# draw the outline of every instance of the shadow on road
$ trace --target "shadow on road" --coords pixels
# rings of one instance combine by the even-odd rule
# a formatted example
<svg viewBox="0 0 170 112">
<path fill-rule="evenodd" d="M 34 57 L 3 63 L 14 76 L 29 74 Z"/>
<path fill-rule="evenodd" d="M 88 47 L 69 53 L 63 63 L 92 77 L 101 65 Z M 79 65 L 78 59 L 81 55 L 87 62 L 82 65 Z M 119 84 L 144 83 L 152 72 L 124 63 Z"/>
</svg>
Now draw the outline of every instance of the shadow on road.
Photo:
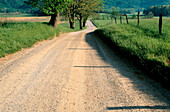
<svg viewBox="0 0 170 112">
<path fill-rule="evenodd" d="M 73 67 L 85 68 L 112 68 L 112 66 L 75 66 Z"/>
<path fill-rule="evenodd" d="M 113 51 L 104 43 L 103 43 L 99 37 L 95 36 L 94 32 L 89 32 L 91 33 L 86 34 L 85 40 L 93 49 L 97 51 L 100 58 L 104 61 L 110 65 L 108 66 L 93 66 L 95 67 L 87 66 L 76 66 L 74 67 L 78 67 L 101 68 L 114 68 L 123 76 L 131 80 L 131 84 L 132 83 L 134 88 L 135 88 L 143 93 L 147 94 L 151 99 L 159 101 L 168 104 L 166 105 L 170 105 L 170 92 L 161 86 L 157 83 L 152 80 L 150 80 L 147 76 L 145 77 L 143 73 L 142 73 L 138 70 L 131 64 L 126 60 L 119 56 Z M 132 106 L 128 107 L 108 107 L 108 110 L 125 109 L 139 109 L 137 108 L 146 109 L 170 109 L 170 107 L 168 106 Z M 107 73 L 108 77 L 107 75 L 108 78 L 113 78 L 114 76 L 114 74 L 110 75 L 110 77 Z M 104 49 L 100 49 L 104 47 L 106 49 L 102 50 Z M 116 82 L 112 81 L 113 84 L 116 84 L 114 83 Z M 160 95 L 164 97 L 162 97 L 158 96 Z M 135 70 L 132 69 L 135 68 Z M 147 87 L 142 87 L 145 86 Z M 113 61 L 110 61 L 111 60 Z"/>
<path fill-rule="evenodd" d="M 70 50 L 92 50 L 94 49 L 86 48 L 67 48 Z"/>
<path fill-rule="evenodd" d="M 124 110 L 133 109 L 170 109 L 170 106 L 124 106 L 122 107 L 107 107 L 107 110 L 119 110 L 126 109 Z"/>
</svg>

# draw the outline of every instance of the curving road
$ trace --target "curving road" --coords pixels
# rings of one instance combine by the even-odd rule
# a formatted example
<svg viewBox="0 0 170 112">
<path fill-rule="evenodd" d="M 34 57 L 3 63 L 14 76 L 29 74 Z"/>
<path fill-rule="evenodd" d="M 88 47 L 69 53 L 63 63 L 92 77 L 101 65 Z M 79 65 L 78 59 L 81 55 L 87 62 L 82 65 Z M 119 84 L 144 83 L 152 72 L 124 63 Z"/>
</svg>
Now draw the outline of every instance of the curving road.
<svg viewBox="0 0 170 112">
<path fill-rule="evenodd" d="M 153 112 L 170 112 L 170 92 L 163 88 L 158 84 L 147 78 L 139 71 L 125 60 L 121 59 L 115 54 L 99 39 L 92 32 L 97 28 L 88 20 L 86 30 L 65 34 L 58 38 L 42 42 L 29 49 L 26 49 L 13 55 L 0 59 L 0 112 L 76 112 L 123 112 L 133 111 L 136 112 L 140 111 Z"/>
</svg>

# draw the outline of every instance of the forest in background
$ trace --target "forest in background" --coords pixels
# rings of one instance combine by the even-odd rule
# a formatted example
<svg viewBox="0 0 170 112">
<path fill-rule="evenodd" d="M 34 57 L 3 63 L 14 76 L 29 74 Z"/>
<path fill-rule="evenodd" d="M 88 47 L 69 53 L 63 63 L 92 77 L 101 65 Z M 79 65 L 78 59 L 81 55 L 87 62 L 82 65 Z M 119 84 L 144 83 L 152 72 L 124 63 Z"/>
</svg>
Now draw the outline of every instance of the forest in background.
<svg viewBox="0 0 170 112">
<path fill-rule="evenodd" d="M 113 6 L 117 8 L 117 10 L 121 11 L 122 12 L 129 13 L 133 13 L 139 10 L 142 11 L 147 8 L 151 6 L 160 5 L 170 5 L 170 0 L 155 0 L 157 1 L 153 0 L 104 0 L 104 5 L 105 3 L 104 9 L 105 13 L 107 11 L 113 10 L 112 9 Z M 40 11 L 36 10 L 38 9 L 33 8 L 30 6 L 28 6 L 25 4 L 24 3 L 25 0 L 0 0 L 0 12 L 3 13 L 15 12 L 26 13 L 40 13 Z"/>
</svg>

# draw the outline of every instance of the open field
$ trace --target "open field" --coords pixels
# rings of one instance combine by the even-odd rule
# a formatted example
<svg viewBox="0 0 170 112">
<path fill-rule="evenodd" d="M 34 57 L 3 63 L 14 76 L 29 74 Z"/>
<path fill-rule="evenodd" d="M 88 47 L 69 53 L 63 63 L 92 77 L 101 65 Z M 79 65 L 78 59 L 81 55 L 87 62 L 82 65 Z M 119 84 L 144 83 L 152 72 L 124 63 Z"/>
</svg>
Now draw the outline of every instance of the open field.
<svg viewBox="0 0 170 112">
<path fill-rule="evenodd" d="M 74 31 L 78 31 L 79 26 L 78 22 L 76 22 L 76 26 L 75 30 L 71 30 L 68 23 L 63 23 L 59 24 L 57 29 L 55 29 L 51 26 L 47 25 L 47 23 L 37 22 L 14 22 L 14 23 L 9 22 L 7 23 L 3 23 L 1 27 L 0 28 L 0 57 L 4 57 L 6 54 L 10 54 L 20 50 L 23 48 L 31 47 L 34 44 L 39 41 L 46 40 L 50 38 L 50 39 L 56 37 L 54 36 L 59 36 L 60 33 L 64 33 Z"/>
<path fill-rule="evenodd" d="M 50 16 L 46 16 L 44 17 L 2 17 L 0 18 L 0 22 L 48 22 L 50 20 Z"/>
<path fill-rule="evenodd" d="M 170 79 L 170 27 L 170 18 L 164 18 L 163 21 L 163 33 L 161 36 L 159 33 L 158 25 L 159 21 L 157 17 L 152 19 L 141 19 L 140 25 L 138 28 L 136 20 L 129 20 L 130 24 L 126 24 L 124 20 L 124 24 L 120 24 L 108 25 L 107 21 L 103 22 L 103 20 L 96 20 L 92 21 L 101 29 L 96 30 L 95 33 L 100 36 L 103 40 L 107 42 L 112 48 L 115 47 L 119 53 L 138 63 L 137 65 L 141 65 L 140 68 L 144 69 L 150 73 L 151 74 L 156 75 L 153 77 L 160 77 L 168 82 Z M 104 26 L 104 23 L 106 23 L 106 27 L 101 27 Z"/>
<path fill-rule="evenodd" d="M 0 13 L 0 17 L 39 17 L 37 15 L 33 14 L 27 14 L 13 13 Z"/>
</svg>

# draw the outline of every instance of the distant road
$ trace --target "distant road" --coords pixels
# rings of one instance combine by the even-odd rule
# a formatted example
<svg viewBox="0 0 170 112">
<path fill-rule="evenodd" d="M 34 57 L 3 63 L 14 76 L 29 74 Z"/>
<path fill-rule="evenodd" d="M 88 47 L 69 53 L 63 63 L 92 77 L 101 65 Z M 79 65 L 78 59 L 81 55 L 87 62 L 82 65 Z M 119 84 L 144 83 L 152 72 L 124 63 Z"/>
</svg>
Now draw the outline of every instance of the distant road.
<svg viewBox="0 0 170 112">
<path fill-rule="evenodd" d="M 26 49 L 13 55 L 0 59 L 0 112 L 34 112 L 32 111 L 41 112 L 113 112 L 125 112 L 132 111 L 136 112 L 140 111 L 153 112 L 170 112 L 170 92 L 163 88 L 158 84 L 147 78 L 139 71 L 125 60 L 120 58 L 114 53 L 99 39 L 92 32 L 97 28 L 88 20 L 86 30 L 65 34 L 58 38 L 42 42 L 29 49 Z"/>
</svg>

